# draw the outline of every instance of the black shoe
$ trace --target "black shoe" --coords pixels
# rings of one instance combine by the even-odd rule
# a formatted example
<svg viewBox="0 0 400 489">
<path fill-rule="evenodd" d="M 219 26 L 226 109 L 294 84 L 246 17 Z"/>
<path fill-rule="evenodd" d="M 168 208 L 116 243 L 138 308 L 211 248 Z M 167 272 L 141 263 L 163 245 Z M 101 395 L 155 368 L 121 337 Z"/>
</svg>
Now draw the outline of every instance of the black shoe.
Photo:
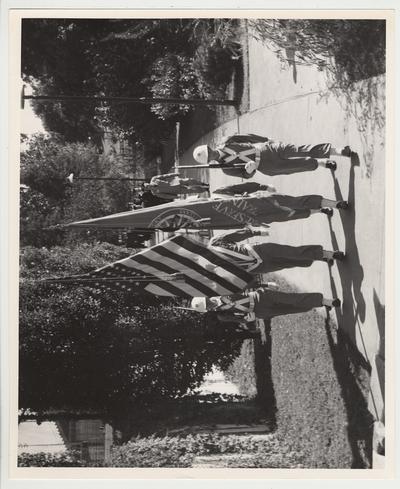
<svg viewBox="0 0 400 489">
<path fill-rule="evenodd" d="M 339 261 L 343 261 L 345 258 L 345 253 L 340 251 L 334 251 L 333 254 L 333 259 Z"/>
<path fill-rule="evenodd" d="M 328 216 L 328 217 L 332 217 L 333 215 L 333 209 L 329 207 L 324 207 L 320 209 L 320 212 Z"/>
<path fill-rule="evenodd" d="M 329 160 L 328 160 L 325 165 L 325 167 L 333 171 L 336 171 L 337 167 L 337 165 L 335 161 Z"/>
<path fill-rule="evenodd" d="M 332 258 L 323 258 L 323 262 L 324 260 L 329 266 L 333 266 L 334 262 L 334 259 Z"/>
<path fill-rule="evenodd" d="M 341 155 L 345 157 L 350 157 L 354 154 L 350 147 L 351 146 L 345 146 L 341 152 Z"/>
<path fill-rule="evenodd" d="M 338 209 L 347 210 L 349 207 L 349 203 L 346 201 L 338 201 L 336 205 L 337 210 Z"/>
<path fill-rule="evenodd" d="M 340 299 L 337 298 L 333 300 L 332 303 L 332 307 L 337 308 L 341 307 L 341 303 Z"/>
</svg>

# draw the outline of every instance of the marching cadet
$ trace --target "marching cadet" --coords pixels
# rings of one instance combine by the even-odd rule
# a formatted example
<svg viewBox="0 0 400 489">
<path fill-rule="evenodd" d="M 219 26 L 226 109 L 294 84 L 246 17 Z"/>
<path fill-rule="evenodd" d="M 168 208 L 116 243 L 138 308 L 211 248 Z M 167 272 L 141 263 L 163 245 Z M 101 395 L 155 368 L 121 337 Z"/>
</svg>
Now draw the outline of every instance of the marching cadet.
<svg viewBox="0 0 400 489">
<path fill-rule="evenodd" d="M 218 296 L 209 298 L 203 297 L 196 297 L 191 300 L 191 308 L 196 311 L 202 313 L 210 311 L 214 311 L 218 313 L 218 320 L 225 321 L 244 323 L 252 322 L 256 319 L 270 319 L 277 316 L 305 312 L 309 311 L 317 307 L 338 308 L 342 305 L 339 299 L 325 299 L 321 293 L 288 293 L 271 290 L 268 284 L 254 290 L 250 290 L 242 293 L 233 294 L 229 296 Z"/>
<path fill-rule="evenodd" d="M 315 145 L 296 145 L 275 141 L 266 137 L 250 134 L 238 134 L 227 138 L 223 144 L 214 149 L 207 145 L 202 145 L 195 148 L 193 154 L 194 159 L 201 164 L 207 164 L 211 162 L 217 162 L 224 173 L 233 176 L 238 176 L 249 179 L 257 170 L 267 175 L 286 175 L 299 172 L 312 171 L 320 166 L 335 171 L 337 166 L 335 161 L 330 158 L 334 156 L 351 157 L 353 153 L 348 145 L 340 149 L 334 148 L 329 142 Z"/>
<path fill-rule="evenodd" d="M 244 183 L 234 184 L 216 189 L 213 193 L 237 197 L 248 197 L 250 195 L 268 199 L 284 208 L 291 208 L 297 211 L 301 209 L 303 210 L 308 208 L 312 214 L 316 211 L 332 216 L 333 212 L 332 208 L 347 210 L 349 206 L 348 201 L 335 201 L 315 195 L 295 197 L 289 196 L 282 194 L 276 193 L 276 188 L 270 185 L 264 184 L 260 184 L 257 182 L 242 182 Z M 315 206 L 316 202 L 320 202 L 319 206 Z"/>
<path fill-rule="evenodd" d="M 142 186 L 144 190 L 150 190 L 155 195 L 164 199 L 172 199 L 177 197 L 182 194 L 196 194 L 209 191 L 209 185 L 195 179 L 180 177 L 180 173 L 170 173 L 152 177 L 149 183 L 144 183 Z"/>
<path fill-rule="evenodd" d="M 335 260 L 341 261 L 345 258 L 345 254 L 340 251 L 330 251 L 324 250 L 322 246 L 316 245 L 292 246 L 266 242 L 254 244 L 238 244 L 239 241 L 255 236 L 266 236 L 269 234 L 267 228 L 263 227 L 258 227 L 248 226 L 244 228 L 232 231 L 227 231 L 211 238 L 209 245 L 249 272 L 259 274 L 273 272 L 287 268 L 300 267 L 310 267 L 314 261 L 325 261 L 331 266 Z"/>
<path fill-rule="evenodd" d="M 246 209 L 247 198 L 230 200 L 228 199 L 215 200 L 215 209 L 220 213 L 229 213 L 231 206 L 243 204 L 243 214 L 247 219 L 244 223 L 256 224 L 256 220 L 261 222 L 258 224 L 268 224 L 274 222 L 285 222 L 291 220 L 307 218 L 316 213 L 322 213 L 332 217 L 334 209 L 346 210 L 350 207 L 347 201 L 337 201 L 325 198 L 317 194 L 313 194 L 300 196 L 292 196 L 281 194 L 272 194 L 270 195 L 261 195 L 256 198 L 248 198 L 252 205 Z"/>
<path fill-rule="evenodd" d="M 316 194 L 305 195 L 301 196 L 292 196 L 280 194 L 274 194 L 266 195 L 266 192 L 261 192 L 254 197 L 247 196 L 242 198 L 210 198 L 206 200 L 212 203 L 212 208 L 209 217 L 198 219 L 196 222 L 205 228 L 209 227 L 225 228 L 232 227 L 239 228 L 249 224 L 256 226 L 264 225 L 274 222 L 283 222 L 294 220 L 307 218 L 316 213 L 322 213 L 332 217 L 334 209 L 346 210 L 350 207 L 347 201 L 339 201 L 328 199 Z M 225 215 L 228 221 L 222 226 Z"/>
<path fill-rule="evenodd" d="M 271 185 L 263 184 L 256 182 L 252 182 L 248 181 L 243 183 L 229 185 L 224 187 L 221 187 L 213 191 L 214 194 L 218 194 L 232 196 L 243 196 L 243 197 L 260 192 L 265 192 L 276 193 L 276 188 Z"/>
</svg>

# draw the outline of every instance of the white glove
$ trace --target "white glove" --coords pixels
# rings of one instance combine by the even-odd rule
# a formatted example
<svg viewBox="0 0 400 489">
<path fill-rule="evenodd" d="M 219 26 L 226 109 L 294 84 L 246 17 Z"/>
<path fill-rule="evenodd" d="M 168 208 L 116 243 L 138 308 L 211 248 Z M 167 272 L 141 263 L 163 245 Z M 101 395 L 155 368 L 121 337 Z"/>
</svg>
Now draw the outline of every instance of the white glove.
<svg viewBox="0 0 400 489">
<path fill-rule="evenodd" d="M 249 174 L 250 174 L 257 170 L 259 164 L 254 161 L 250 161 L 245 164 L 245 171 Z"/>
<path fill-rule="evenodd" d="M 269 234 L 268 230 L 268 226 L 257 226 L 247 225 L 246 227 L 255 235 L 264 236 L 268 236 Z"/>
<path fill-rule="evenodd" d="M 259 287 L 265 287 L 271 289 L 278 289 L 279 287 L 277 283 L 273 282 L 265 282 L 260 284 L 259 283 Z"/>
</svg>

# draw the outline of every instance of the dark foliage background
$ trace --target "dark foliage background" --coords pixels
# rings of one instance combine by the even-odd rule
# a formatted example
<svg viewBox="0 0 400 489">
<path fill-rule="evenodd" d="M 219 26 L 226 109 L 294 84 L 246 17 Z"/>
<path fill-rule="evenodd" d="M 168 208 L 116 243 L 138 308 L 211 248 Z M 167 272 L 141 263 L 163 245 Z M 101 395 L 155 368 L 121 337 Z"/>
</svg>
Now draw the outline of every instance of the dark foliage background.
<svg viewBox="0 0 400 489">
<path fill-rule="evenodd" d="M 30 188 L 20 194 L 20 246 L 51 246 L 81 242 L 92 242 L 102 240 L 118 244 L 118 233 L 114 231 L 86 231 L 63 228 L 58 225 L 78 220 L 87 219 L 118 212 L 129 210 L 129 204 L 134 194 L 134 183 L 127 181 L 75 180 L 73 185 L 69 184 L 66 177 L 72 172 L 76 178 L 82 175 L 89 178 L 104 177 L 123 178 L 129 171 L 128 164 L 121 156 L 100 154 L 93 142 L 81 143 L 69 143 L 59 135 L 52 133 L 48 135 L 36 134 L 25 141 L 26 147 L 21 154 L 20 181 Z"/>
</svg>

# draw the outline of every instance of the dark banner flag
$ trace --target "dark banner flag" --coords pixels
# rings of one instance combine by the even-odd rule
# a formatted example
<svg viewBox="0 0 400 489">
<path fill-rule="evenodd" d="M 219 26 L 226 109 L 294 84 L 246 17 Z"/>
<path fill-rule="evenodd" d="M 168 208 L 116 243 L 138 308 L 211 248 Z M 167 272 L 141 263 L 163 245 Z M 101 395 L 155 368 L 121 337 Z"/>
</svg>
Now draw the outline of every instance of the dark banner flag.
<svg viewBox="0 0 400 489">
<path fill-rule="evenodd" d="M 86 274 L 45 280 L 46 283 L 68 284 L 75 285 L 90 285 L 101 288 L 126 290 L 138 294 L 145 292 L 160 296 L 196 297 L 197 296 L 210 297 L 218 295 L 229 295 L 243 290 L 253 278 L 251 274 L 243 270 L 218 252 L 189 237 L 177 235 L 155 246 Z"/>
<path fill-rule="evenodd" d="M 272 194 L 272 196 L 244 197 L 235 198 L 183 200 L 148 208 L 130 211 L 92 219 L 70 223 L 68 226 L 75 227 L 150 229 L 162 229 L 172 231 L 187 226 L 219 229 L 242 227 L 248 223 L 257 226 L 272 222 L 295 218 L 297 211 L 281 205 Z M 307 217 L 302 215 L 298 217 Z"/>
</svg>

